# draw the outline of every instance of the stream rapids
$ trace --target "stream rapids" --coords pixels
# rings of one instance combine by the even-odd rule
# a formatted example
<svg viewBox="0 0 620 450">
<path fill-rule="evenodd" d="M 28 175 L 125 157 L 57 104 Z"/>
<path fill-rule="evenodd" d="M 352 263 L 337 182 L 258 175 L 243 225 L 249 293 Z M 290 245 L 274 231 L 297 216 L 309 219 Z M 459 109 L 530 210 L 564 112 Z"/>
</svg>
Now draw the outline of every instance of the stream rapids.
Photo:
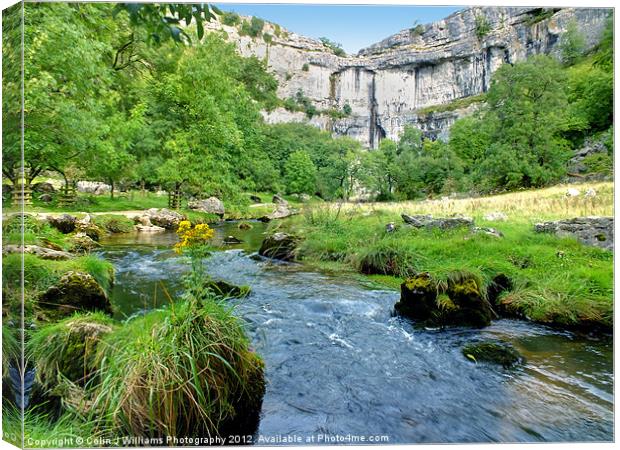
<svg viewBox="0 0 620 450">
<path fill-rule="evenodd" d="M 444 330 L 419 330 L 406 320 L 393 316 L 393 306 L 400 294 L 396 291 L 372 289 L 344 275 L 330 275 L 308 271 L 303 266 L 260 259 L 254 254 L 263 238 L 264 225 L 256 222 L 252 230 L 240 231 L 233 222 L 216 226 L 216 239 L 221 243 L 229 234 L 244 240 L 243 244 L 224 247 L 205 261 L 211 276 L 253 289 L 250 297 L 235 301 L 235 313 L 244 320 L 254 348 L 265 359 L 267 384 L 258 431 L 251 441 L 260 444 L 309 444 L 509 442 L 613 441 L 613 348 L 611 338 L 592 339 L 522 321 L 499 320 L 483 330 L 459 328 Z M 116 235 L 106 240 L 100 255 L 115 264 L 116 276 L 113 298 L 119 320 L 165 305 L 180 291 L 181 277 L 189 265 L 171 249 L 177 237 L 172 233 Z M 467 360 L 460 351 L 464 344 L 490 338 L 509 342 L 526 357 L 526 365 L 512 370 Z"/>
</svg>

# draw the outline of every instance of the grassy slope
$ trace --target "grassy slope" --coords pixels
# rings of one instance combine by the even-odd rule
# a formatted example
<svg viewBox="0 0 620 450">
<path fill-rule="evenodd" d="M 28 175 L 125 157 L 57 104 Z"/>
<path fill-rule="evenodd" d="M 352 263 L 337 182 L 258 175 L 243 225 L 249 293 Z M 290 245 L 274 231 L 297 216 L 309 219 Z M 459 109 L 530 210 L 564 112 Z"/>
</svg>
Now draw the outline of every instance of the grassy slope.
<svg viewBox="0 0 620 450">
<path fill-rule="evenodd" d="M 590 323 L 609 327 L 612 322 L 613 294 L 613 254 L 599 249 L 583 246 L 574 239 L 534 233 L 533 224 L 539 221 L 580 216 L 613 214 L 613 185 L 608 182 L 579 188 L 594 187 L 599 194 L 592 199 L 565 197 L 566 186 L 474 199 L 393 203 L 389 204 L 333 205 L 307 211 L 284 226 L 305 237 L 300 252 L 300 258 L 310 263 L 331 270 L 359 271 L 362 261 L 371 261 L 376 265 L 386 264 L 390 258 L 397 261 L 396 273 L 402 277 L 411 272 L 427 271 L 443 279 L 449 272 L 466 270 L 480 275 L 486 283 L 502 272 L 514 281 L 516 288 L 502 299 L 511 309 L 523 313 L 532 320 L 569 326 Z M 501 240 L 485 235 L 472 235 L 466 230 L 447 231 L 419 230 L 402 226 L 401 212 L 442 216 L 465 214 L 475 217 L 477 226 L 491 226 L 505 234 Z M 395 288 L 402 280 L 400 276 L 372 275 L 371 280 Z M 504 211 L 509 217 L 508 222 L 489 222 L 482 219 L 485 214 L 494 211 Z M 388 221 L 400 225 L 395 233 L 385 233 L 385 225 Z"/>
</svg>

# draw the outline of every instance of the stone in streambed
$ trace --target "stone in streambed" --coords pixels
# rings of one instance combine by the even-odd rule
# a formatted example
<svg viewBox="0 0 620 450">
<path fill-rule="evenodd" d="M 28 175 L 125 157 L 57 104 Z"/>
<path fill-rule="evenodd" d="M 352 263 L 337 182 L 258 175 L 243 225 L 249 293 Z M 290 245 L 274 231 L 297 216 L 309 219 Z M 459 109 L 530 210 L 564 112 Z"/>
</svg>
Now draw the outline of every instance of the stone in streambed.
<svg viewBox="0 0 620 450">
<path fill-rule="evenodd" d="M 247 297 L 250 293 L 252 289 L 248 286 L 238 286 L 223 280 L 211 280 L 207 282 L 207 287 L 217 295 L 230 298 L 242 298 Z"/>
<path fill-rule="evenodd" d="M 471 361 L 476 362 L 485 362 L 500 365 L 505 368 L 510 368 L 525 362 L 524 358 L 520 354 L 512 345 L 503 342 L 487 341 L 475 343 L 465 345 L 462 349 L 462 354 Z"/>
<path fill-rule="evenodd" d="M 288 261 L 294 260 L 297 246 L 299 242 L 299 238 L 295 236 L 285 233 L 279 232 L 266 237 L 262 243 L 258 253 L 262 256 L 270 258 Z"/>
<path fill-rule="evenodd" d="M 216 215 L 221 218 L 224 217 L 225 211 L 224 203 L 219 199 L 215 197 L 211 197 L 201 200 L 197 200 L 188 202 L 188 208 L 197 211 Z"/>
<path fill-rule="evenodd" d="M 447 325 L 476 327 L 481 328 L 490 324 L 492 319 L 496 317 L 494 310 L 482 294 L 482 288 L 477 277 L 466 273 L 454 273 L 449 275 L 447 281 L 434 279 L 429 273 L 421 273 L 406 279 L 401 285 L 401 298 L 395 305 L 395 312 L 400 315 L 429 326 L 443 326 Z"/>
</svg>

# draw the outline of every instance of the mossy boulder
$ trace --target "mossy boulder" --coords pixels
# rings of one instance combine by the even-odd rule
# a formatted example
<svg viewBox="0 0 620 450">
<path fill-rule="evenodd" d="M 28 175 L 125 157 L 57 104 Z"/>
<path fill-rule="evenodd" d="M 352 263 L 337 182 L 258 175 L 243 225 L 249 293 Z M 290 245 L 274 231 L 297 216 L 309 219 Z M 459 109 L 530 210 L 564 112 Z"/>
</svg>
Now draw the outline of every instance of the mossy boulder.
<svg viewBox="0 0 620 450">
<path fill-rule="evenodd" d="M 57 283 L 49 288 L 40 296 L 38 304 L 44 309 L 57 311 L 62 316 L 70 315 L 76 312 L 85 311 L 103 311 L 108 313 L 112 312 L 111 304 L 104 290 L 97 282 L 93 276 L 87 273 L 78 271 L 69 271 L 63 275 Z"/>
<path fill-rule="evenodd" d="M 238 229 L 243 230 L 249 230 L 253 228 L 253 227 L 250 223 L 246 222 L 240 222 L 238 225 Z"/>
<path fill-rule="evenodd" d="M 521 354 L 511 345 L 507 343 L 494 341 L 486 341 L 464 345 L 462 349 L 462 354 L 468 359 L 473 362 L 485 362 L 500 365 L 505 368 L 510 368 L 523 363 L 525 361 Z"/>
<path fill-rule="evenodd" d="M 401 285 L 401 297 L 395 306 L 395 313 L 429 326 L 443 326 L 447 325 L 481 327 L 487 326 L 496 315 L 493 309 L 484 296 L 480 280 L 472 274 L 464 273 L 451 273 L 446 280 L 435 279 L 430 273 L 420 273 L 406 279 Z"/>
<path fill-rule="evenodd" d="M 207 283 L 207 287 L 217 295 L 220 296 L 232 298 L 242 298 L 247 297 L 250 293 L 252 289 L 248 286 L 238 286 L 223 280 L 209 280 Z"/>
<path fill-rule="evenodd" d="M 101 247 L 101 246 L 98 242 L 94 240 L 85 233 L 80 232 L 73 235 L 70 239 L 71 244 L 70 251 L 74 253 L 82 254 L 86 254 Z"/>
<path fill-rule="evenodd" d="M 68 234 L 76 230 L 77 218 L 68 214 L 63 214 L 57 217 L 51 216 L 47 218 L 48 223 L 54 228 L 55 228 L 64 234 Z"/>
<path fill-rule="evenodd" d="M 41 328 L 36 331 L 28 342 L 27 353 L 34 361 L 37 381 L 47 390 L 57 390 L 58 385 L 63 378 L 82 387 L 95 375 L 97 369 L 96 358 L 97 347 L 103 337 L 114 329 L 114 323 L 110 318 L 100 313 L 95 314 L 77 315 L 53 324 Z"/>
<path fill-rule="evenodd" d="M 438 294 L 436 282 L 428 272 L 418 274 L 406 279 L 401 285 L 401 298 L 395 305 L 395 309 L 398 314 L 416 321 L 426 321 L 431 319 L 438 310 L 437 301 Z"/>
<path fill-rule="evenodd" d="M 261 245 L 259 252 L 260 255 L 265 257 L 287 261 L 291 261 L 295 259 L 297 249 L 300 239 L 296 236 L 281 232 L 277 232 L 265 238 Z"/>
</svg>

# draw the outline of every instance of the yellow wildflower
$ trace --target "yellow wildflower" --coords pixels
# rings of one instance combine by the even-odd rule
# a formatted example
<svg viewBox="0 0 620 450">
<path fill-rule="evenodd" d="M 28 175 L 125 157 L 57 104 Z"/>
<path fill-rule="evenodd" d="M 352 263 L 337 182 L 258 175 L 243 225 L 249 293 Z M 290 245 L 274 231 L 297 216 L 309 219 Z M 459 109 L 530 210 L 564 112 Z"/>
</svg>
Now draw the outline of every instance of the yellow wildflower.
<svg viewBox="0 0 620 450">
<path fill-rule="evenodd" d="M 175 250 L 178 254 L 182 253 L 184 248 L 192 248 L 206 245 L 209 240 L 214 237 L 214 231 L 206 224 L 199 224 L 192 228 L 190 221 L 180 221 L 177 231 L 177 234 L 181 240 L 175 245 Z"/>
</svg>

